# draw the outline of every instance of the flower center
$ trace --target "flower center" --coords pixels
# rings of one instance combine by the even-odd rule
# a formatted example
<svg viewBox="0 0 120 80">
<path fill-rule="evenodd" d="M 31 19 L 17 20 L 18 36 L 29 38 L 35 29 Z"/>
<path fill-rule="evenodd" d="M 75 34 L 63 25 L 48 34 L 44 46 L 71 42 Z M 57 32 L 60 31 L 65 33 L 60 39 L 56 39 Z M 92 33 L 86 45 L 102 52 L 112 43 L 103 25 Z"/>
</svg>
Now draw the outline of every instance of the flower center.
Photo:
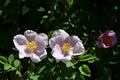
<svg viewBox="0 0 120 80">
<path fill-rule="evenodd" d="M 65 52 L 69 52 L 71 50 L 71 46 L 70 43 L 64 43 L 62 47 L 62 50 Z"/>
<path fill-rule="evenodd" d="M 104 37 L 103 35 L 103 43 L 107 46 L 111 46 L 112 42 L 112 38 L 109 36 L 105 35 Z"/>
<path fill-rule="evenodd" d="M 28 42 L 27 44 L 27 48 L 33 52 L 37 47 L 37 45 L 35 41 L 31 41 L 33 42 Z"/>
</svg>

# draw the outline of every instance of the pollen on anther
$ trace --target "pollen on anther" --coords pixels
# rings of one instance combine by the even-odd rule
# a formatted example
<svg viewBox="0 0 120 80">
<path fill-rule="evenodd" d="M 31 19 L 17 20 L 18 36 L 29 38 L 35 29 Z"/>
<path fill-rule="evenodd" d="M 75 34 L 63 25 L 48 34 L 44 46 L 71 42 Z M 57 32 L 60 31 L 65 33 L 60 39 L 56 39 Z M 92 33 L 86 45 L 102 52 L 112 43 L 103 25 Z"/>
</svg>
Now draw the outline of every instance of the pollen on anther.
<svg viewBox="0 0 120 80">
<path fill-rule="evenodd" d="M 71 50 L 71 46 L 70 43 L 64 43 L 62 47 L 62 50 L 65 52 L 69 52 Z"/>
<path fill-rule="evenodd" d="M 37 47 L 37 45 L 35 41 L 31 41 L 33 42 L 29 42 L 27 43 L 27 47 L 30 51 L 34 51 Z"/>
</svg>

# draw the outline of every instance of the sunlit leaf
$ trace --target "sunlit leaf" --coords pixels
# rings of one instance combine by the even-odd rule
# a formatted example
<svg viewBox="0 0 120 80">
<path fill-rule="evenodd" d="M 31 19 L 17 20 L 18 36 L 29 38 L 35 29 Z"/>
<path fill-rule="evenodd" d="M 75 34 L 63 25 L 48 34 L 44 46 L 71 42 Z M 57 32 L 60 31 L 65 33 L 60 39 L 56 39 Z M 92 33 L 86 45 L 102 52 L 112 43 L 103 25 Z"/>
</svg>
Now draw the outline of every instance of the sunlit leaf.
<svg viewBox="0 0 120 80">
<path fill-rule="evenodd" d="M 64 22 L 65 25 L 68 25 L 70 23 L 68 22 Z"/>
<path fill-rule="evenodd" d="M 95 59 L 95 57 L 91 54 L 88 54 L 80 56 L 79 60 L 80 58 L 80 61 L 87 61 Z"/>
<path fill-rule="evenodd" d="M 2 64 L 7 63 L 7 58 L 3 56 L 0 56 L 0 63 Z"/>
<path fill-rule="evenodd" d="M 6 63 L 5 65 L 4 63 L 4 70 L 9 70 L 12 66 L 11 65 Z"/>
<path fill-rule="evenodd" d="M 32 76 L 34 75 L 30 76 L 30 79 L 34 80 L 38 80 L 39 76 L 37 75 Z"/>
<path fill-rule="evenodd" d="M 39 76 L 40 75 L 35 75 L 35 73 L 29 72 L 28 75 L 29 73 L 29 78 L 33 80 L 38 80 Z"/>
<path fill-rule="evenodd" d="M 49 17 L 46 15 L 43 16 L 44 20 L 45 19 Z"/>
<path fill-rule="evenodd" d="M 16 75 L 17 73 L 20 77 L 21 75 L 20 71 L 16 70 Z"/>
<path fill-rule="evenodd" d="M 69 0 L 68 2 L 70 7 L 71 6 L 73 5 L 73 1 L 75 0 Z"/>
<path fill-rule="evenodd" d="M 11 72 L 12 71 L 16 70 L 16 68 L 12 66 L 11 68 Z"/>
<path fill-rule="evenodd" d="M 48 61 L 52 63 L 54 60 L 53 58 L 48 58 Z"/>
<path fill-rule="evenodd" d="M 91 72 L 89 66 L 85 64 L 83 64 L 83 65 L 79 67 L 79 70 L 81 74 L 89 77 L 91 76 Z"/>
<path fill-rule="evenodd" d="M 93 59 L 91 60 L 89 60 L 88 63 L 94 63 L 96 61 Z"/>
<path fill-rule="evenodd" d="M 69 61 L 69 62 L 66 63 L 66 67 L 68 68 L 73 66 L 75 64 L 73 63 Z"/>
<path fill-rule="evenodd" d="M 46 10 L 42 7 L 40 7 L 36 10 L 39 11 L 44 11 Z"/>
<path fill-rule="evenodd" d="M 12 64 L 14 60 L 14 55 L 12 53 L 10 56 L 9 54 L 8 61 L 11 65 Z"/>
<path fill-rule="evenodd" d="M 18 65 L 19 67 L 21 63 L 17 58 L 14 62 L 14 65 L 17 69 Z"/>
<path fill-rule="evenodd" d="M 76 78 L 76 74 L 74 72 L 71 77 L 73 80 Z"/>
<path fill-rule="evenodd" d="M 61 80 L 60 76 L 59 78 L 58 76 L 56 80 Z"/>
</svg>

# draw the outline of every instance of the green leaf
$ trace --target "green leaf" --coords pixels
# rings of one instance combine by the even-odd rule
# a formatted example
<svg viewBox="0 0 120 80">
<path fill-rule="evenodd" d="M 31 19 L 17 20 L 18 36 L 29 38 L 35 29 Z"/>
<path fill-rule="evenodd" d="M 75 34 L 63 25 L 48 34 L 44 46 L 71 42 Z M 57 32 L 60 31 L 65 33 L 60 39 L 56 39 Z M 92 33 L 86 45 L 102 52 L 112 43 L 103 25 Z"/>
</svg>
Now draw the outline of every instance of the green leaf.
<svg viewBox="0 0 120 80">
<path fill-rule="evenodd" d="M 55 72 L 55 67 L 54 67 L 50 69 L 51 72 Z"/>
<path fill-rule="evenodd" d="M 11 72 L 12 71 L 16 70 L 16 68 L 12 66 L 11 68 Z"/>
<path fill-rule="evenodd" d="M 1 16 L 3 11 L 1 9 L 0 12 L 0 16 Z"/>
<path fill-rule="evenodd" d="M 81 74 L 89 77 L 91 76 L 91 72 L 88 65 L 84 64 L 83 65 L 79 67 L 79 70 Z"/>
<path fill-rule="evenodd" d="M 17 51 L 18 51 L 17 48 L 13 47 L 12 50 Z"/>
<path fill-rule="evenodd" d="M 7 6 L 11 1 L 12 0 L 6 0 L 4 6 Z"/>
<path fill-rule="evenodd" d="M 94 63 L 96 61 L 94 60 L 89 60 L 88 63 Z"/>
<path fill-rule="evenodd" d="M 51 64 L 54 60 L 53 58 L 48 58 L 48 60 Z"/>
<path fill-rule="evenodd" d="M 20 71 L 16 70 L 16 75 L 17 73 L 20 77 L 21 75 Z"/>
<path fill-rule="evenodd" d="M 38 80 L 39 76 L 40 75 L 34 75 L 36 74 L 32 72 L 28 72 L 29 76 L 30 79 L 34 80 Z"/>
<path fill-rule="evenodd" d="M 14 55 L 12 53 L 10 56 L 9 54 L 8 61 L 11 65 L 12 64 L 14 60 Z"/>
<path fill-rule="evenodd" d="M 31 61 L 29 69 L 30 71 L 34 71 L 35 69 L 35 64 L 32 62 Z"/>
<path fill-rule="evenodd" d="M 42 66 L 44 67 L 38 67 L 38 69 L 37 73 L 40 73 L 44 71 L 46 67 L 47 66 Z"/>
<path fill-rule="evenodd" d="M 73 63 L 69 61 L 69 62 L 66 63 L 66 67 L 68 68 L 73 66 L 75 64 Z"/>
<path fill-rule="evenodd" d="M 70 23 L 68 22 L 64 22 L 64 25 L 68 25 Z"/>
<path fill-rule="evenodd" d="M 70 8 L 73 4 L 73 0 L 69 0 L 68 2 L 69 4 L 69 6 Z"/>
<path fill-rule="evenodd" d="M 18 65 L 19 67 L 21 63 L 17 58 L 14 62 L 14 65 L 17 69 Z"/>
<path fill-rule="evenodd" d="M 49 31 L 48 36 L 50 38 L 54 32 L 55 31 Z"/>
<path fill-rule="evenodd" d="M 83 75 L 79 75 L 79 80 L 85 80 L 84 76 Z"/>
<path fill-rule="evenodd" d="M 42 7 L 40 7 L 36 10 L 38 11 L 42 11 L 41 12 L 46 10 Z"/>
<path fill-rule="evenodd" d="M 75 80 L 75 79 L 77 75 L 74 73 L 73 73 L 71 77 L 73 79 L 71 80 Z"/>
<path fill-rule="evenodd" d="M 42 18 L 43 18 L 45 19 L 49 17 L 46 15 L 45 14 Z"/>
<path fill-rule="evenodd" d="M 11 65 L 6 63 L 5 65 L 4 63 L 4 70 L 9 70 L 12 66 Z"/>
<path fill-rule="evenodd" d="M 32 75 L 31 74 L 30 79 L 34 80 L 38 80 L 39 76 L 37 75 Z"/>
<path fill-rule="evenodd" d="M 3 64 L 7 63 L 7 58 L 3 56 L 0 56 L 0 63 Z"/>
<path fill-rule="evenodd" d="M 95 57 L 91 54 L 88 54 L 80 56 L 79 60 L 80 58 L 80 61 L 89 61 L 95 59 Z"/>
<path fill-rule="evenodd" d="M 1 65 L 2 64 L 6 64 L 4 62 L 0 60 Z"/>
<path fill-rule="evenodd" d="M 58 76 L 56 80 L 61 80 L 60 76 L 59 78 Z"/>
</svg>

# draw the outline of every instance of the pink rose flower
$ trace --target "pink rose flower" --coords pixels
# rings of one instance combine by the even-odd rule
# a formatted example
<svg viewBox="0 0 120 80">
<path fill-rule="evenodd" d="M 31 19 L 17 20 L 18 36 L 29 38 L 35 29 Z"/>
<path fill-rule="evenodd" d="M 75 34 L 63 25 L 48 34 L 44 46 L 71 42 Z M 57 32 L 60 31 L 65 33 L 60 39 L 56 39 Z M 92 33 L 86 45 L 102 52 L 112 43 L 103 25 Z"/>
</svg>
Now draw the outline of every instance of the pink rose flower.
<svg viewBox="0 0 120 80">
<path fill-rule="evenodd" d="M 98 43 L 98 47 L 101 48 L 108 48 L 113 46 L 117 43 L 117 39 L 116 34 L 114 31 L 110 30 L 108 31 L 107 31 L 99 36 Z"/>
<path fill-rule="evenodd" d="M 65 63 L 70 60 L 71 60 L 71 57 L 77 55 L 82 55 L 84 51 L 84 47 L 81 40 L 77 37 L 79 36 L 71 35 L 73 36 L 68 36 L 70 35 L 63 30 L 59 29 L 59 30 L 54 32 L 51 39 L 49 41 L 50 48 L 52 49 L 52 53 L 51 51 L 53 57 L 55 58 L 57 62 L 61 61 Z"/>
<path fill-rule="evenodd" d="M 47 54 L 46 49 L 45 49 L 48 44 L 48 38 L 46 34 L 42 33 L 38 34 L 35 32 L 31 30 L 26 30 L 24 33 L 24 35 L 20 34 L 19 34 L 15 36 L 14 35 L 13 41 L 16 48 L 18 49 L 19 53 L 19 58 L 30 57 L 31 60 L 36 63 L 40 62 L 41 60 L 45 58 Z"/>
</svg>

